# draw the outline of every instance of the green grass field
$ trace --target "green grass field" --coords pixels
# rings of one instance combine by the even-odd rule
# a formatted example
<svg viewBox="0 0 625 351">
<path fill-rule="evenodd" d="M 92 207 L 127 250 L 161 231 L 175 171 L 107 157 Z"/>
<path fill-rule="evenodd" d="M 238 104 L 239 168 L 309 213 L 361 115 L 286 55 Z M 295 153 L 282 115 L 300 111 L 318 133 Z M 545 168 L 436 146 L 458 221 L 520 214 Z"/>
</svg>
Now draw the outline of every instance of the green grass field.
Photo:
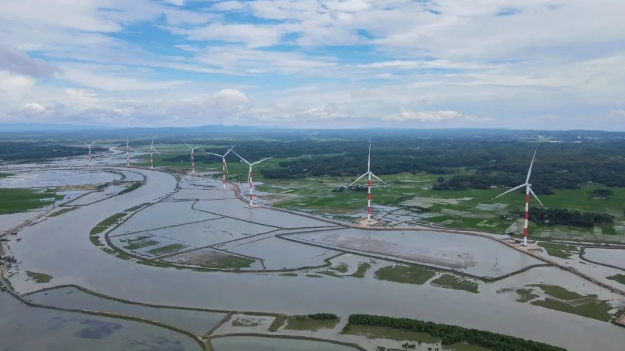
<svg viewBox="0 0 625 351">
<path fill-rule="evenodd" d="M 58 197 L 54 190 L 44 191 L 29 189 L 6 189 L 2 188 L 0 191 L 0 215 L 18 213 L 41 208 L 54 204 Z"/>
<path fill-rule="evenodd" d="M 466 291 L 474 293 L 478 293 L 478 283 L 472 280 L 448 274 L 444 274 L 439 277 L 431 282 L 431 285 L 450 289 Z"/>
<path fill-rule="evenodd" d="M 381 268 L 375 272 L 375 278 L 381 280 L 410 284 L 422 285 L 430 279 L 435 276 L 436 272 L 413 265 L 408 266 L 398 265 L 394 265 Z"/>
</svg>

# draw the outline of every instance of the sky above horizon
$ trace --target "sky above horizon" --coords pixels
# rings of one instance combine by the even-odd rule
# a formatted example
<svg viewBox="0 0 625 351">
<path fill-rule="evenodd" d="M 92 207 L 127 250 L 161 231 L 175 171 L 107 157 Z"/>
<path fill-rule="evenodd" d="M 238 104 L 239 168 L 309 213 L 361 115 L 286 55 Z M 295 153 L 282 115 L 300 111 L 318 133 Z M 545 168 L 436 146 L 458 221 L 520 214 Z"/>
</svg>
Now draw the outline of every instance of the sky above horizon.
<svg viewBox="0 0 625 351">
<path fill-rule="evenodd" d="M 55 123 L 125 127 L 187 126 L 213 124 L 321 128 L 451 128 L 582 129 L 625 130 L 625 0 L 434 0 L 261 0 L 255 1 L 179 0 L 0 0 L 0 123 Z"/>
</svg>

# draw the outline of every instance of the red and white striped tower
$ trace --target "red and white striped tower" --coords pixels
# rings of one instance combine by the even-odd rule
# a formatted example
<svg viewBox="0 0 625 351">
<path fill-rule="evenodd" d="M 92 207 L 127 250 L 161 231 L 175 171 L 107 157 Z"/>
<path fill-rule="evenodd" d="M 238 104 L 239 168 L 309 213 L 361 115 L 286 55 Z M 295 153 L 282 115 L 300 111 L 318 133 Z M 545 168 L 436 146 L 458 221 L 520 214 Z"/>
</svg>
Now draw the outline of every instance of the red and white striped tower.
<svg viewBox="0 0 625 351">
<path fill-rule="evenodd" d="M 369 172 L 368 175 L 368 193 L 367 197 L 368 199 L 367 218 L 369 220 L 371 220 L 371 215 L 372 211 L 371 206 L 371 191 L 372 183 L 371 176 L 371 172 Z"/>
<path fill-rule="evenodd" d="M 154 169 L 154 162 L 153 153 L 153 149 L 151 149 L 150 156 L 150 169 Z"/>
<path fill-rule="evenodd" d="M 88 159 L 88 166 L 91 167 L 92 165 L 91 147 L 92 146 L 89 146 Z"/>
<path fill-rule="evenodd" d="M 250 201 L 249 203 L 250 207 L 253 206 L 253 181 L 252 174 L 253 176 L 252 169 L 252 165 L 250 165 L 249 168 L 249 174 L 248 178 L 249 182 L 249 197 Z"/>
<path fill-rule="evenodd" d="M 191 152 L 191 158 L 192 170 L 192 174 L 195 174 L 195 161 L 194 154 L 194 150 L 192 147 Z"/>
<path fill-rule="evenodd" d="M 226 188 L 226 164 L 225 157 L 222 157 L 222 184 L 224 191 Z"/>
<path fill-rule="evenodd" d="M 524 221 L 523 242 L 523 246 L 527 246 L 528 227 L 529 215 L 529 210 L 530 190 L 530 185 L 526 184 L 525 206 Z"/>
</svg>

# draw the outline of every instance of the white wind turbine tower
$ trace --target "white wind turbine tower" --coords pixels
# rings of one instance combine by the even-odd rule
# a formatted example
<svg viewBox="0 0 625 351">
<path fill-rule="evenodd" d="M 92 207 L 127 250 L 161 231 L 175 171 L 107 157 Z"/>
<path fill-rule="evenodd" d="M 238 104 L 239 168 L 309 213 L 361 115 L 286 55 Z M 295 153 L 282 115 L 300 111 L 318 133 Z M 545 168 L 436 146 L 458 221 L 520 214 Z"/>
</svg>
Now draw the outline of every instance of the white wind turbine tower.
<svg viewBox="0 0 625 351">
<path fill-rule="evenodd" d="M 182 141 L 183 143 L 191 149 L 191 156 L 190 160 L 192 165 L 192 174 L 195 174 L 195 163 L 194 150 L 200 147 L 193 147 L 186 143 L 187 142 Z"/>
<path fill-rule="evenodd" d="M 127 137 L 126 154 L 127 167 L 130 167 L 130 151 L 136 151 L 133 148 L 129 147 L 129 140 Z"/>
<path fill-rule="evenodd" d="M 93 140 L 91 144 L 89 144 L 85 142 L 81 142 L 84 144 L 88 147 L 88 166 L 92 167 L 92 146 L 96 143 Z"/>
<path fill-rule="evenodd" d="M 253 166 L 265 161 L 274 157 L 274 156 L 269 157 L 265 158 L 253 163 L 248 162 L 248 161 L 236 153 L 237 152 L 231 151 L 237 156 L 238 156 L 241 160 L 249 165 L 249 172 L 248 176 L 249 188 L 249 200 L 250 198 L 249 206 L 252 207 L 253 205 L 253 181 L 252 174 L 253 176 L 252 170 Z"/>
<path fill-rule="evenodd" d="M 533 191 L 532 186 L 529 182 L 533 165 L 538 147 L 537 147 L 534 153 L 527 175 L 525 183 L 515 187 L 493 198 L 493 200 L 506 194 L 519 189 L 525 187 L 525 208 L 524 219 L 523 246 L 527 246 L 528 225 L 529 215 L 529 205 L 530 193 L 534 196 L 537 201 L 544 207 L 543 203 L 541 202 Z"/>
<path fill-rule="evenodd" d="M 372 211 L 371 206 L 371 195 L 372 181 L 372 177 L 373 177 L 385 185 L 389 185 L 386 183 L 370 171 L 370 167 L 371 143 L 369 145 L 369 150 L 367 166 L 367 171 L 359 177 L 346 188 L 347 189 L 354 185 L 358 181 L 365 176 L 368 176 L 368 193 L 367 198 L 368 202 L 367 213 L 367 220 L 370 221 L 371 219 L 371 215 Z"/>
<path fill-rule="evenodd" d="M 227 152 L 223 155 L 221 155 L 213 153 L 208 153 L 211 155 L 217 156 L 222 158 L 222 184 L 224 191 L 226 188 L 226 174 L 228 170 L 227 169 L 227 164 L 225 158 L 229 153 L 233 151 L 234 147 L 236 147 L 236 143 L 234 146 L 227 150 Z"/>
<path fill-rule="evenodd" d="M 154 169 L 154 153 L 156 153 L 160 155 L 160 152 L 156 149 L 154 147 L 154 139 L 152 139 L 149 151 L 150 151 L 150 169 Z"/>
</svg>

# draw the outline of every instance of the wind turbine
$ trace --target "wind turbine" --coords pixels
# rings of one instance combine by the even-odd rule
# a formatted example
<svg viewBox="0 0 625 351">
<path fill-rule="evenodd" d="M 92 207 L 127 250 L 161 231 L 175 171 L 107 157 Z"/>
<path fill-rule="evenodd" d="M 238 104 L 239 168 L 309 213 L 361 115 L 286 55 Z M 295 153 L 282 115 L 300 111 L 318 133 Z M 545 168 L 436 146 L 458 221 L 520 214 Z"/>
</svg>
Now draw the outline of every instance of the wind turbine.
<svg viewBox="0 0 625 351">
<path fill-rule="evenodd" d="M 153 158 L 154 152 L 155 152 L 160 155 L 160 152 L 154 148 L 153 143 L 154 145 L 154 139 L 152 139 L 149 151 L 150 151 L 150 169 L 154 169 L 154 156 Z"/>
<path fill-rule="evenodd" d="M 93 140 L 91 144 L 89 144 L 85 142 L 81 142 L 84 144 L 88 147 L 88 152 L 89 150 L 88 157 L 88 166 L 91 167 L 92 165 L 92 146 L 96 143 Z"/>
<path fill-rule="evenodd" d="M 227 150 L 227 152 L 223 155 L 221 155 L 213 153 L 208 153 L 211 155 L 217 156 L 222 158 L 222 182 L 223 188 L 225 191 L 226 187 L 226 180 L 227 166 L 225 158 L 229 153 L 233 151 L 234 147 L 236 147 L 236 143 L 234 146 Z"/>
<path fill-rule="evenodd" d="M 534 153 L 527 175 L 525 183 L 515 187 L 493 198 L 493 200 L 506 194 L 519 189 L 525 187 L 525 210 L 524 219 L 523 246 L 527 246 L 528 225 L 529 215 L 529 206 L 530 192 L 538 202 L 544 207 L 543 203 L 541 202 L 533 191 L 532 186 L 529 182 L 533 165 L 537 151 L 538 147 L 537 147 Z"/>
<path fill-rule="evenodd" d="M 130 167 L 130 151 L 136 151 L 133 148 L 129 147 L 129 140 L 127 137 L 126 153 L 127 167 Z"/>
<path fill-rule="evenodd" d="M 265 161 L 274 157 L 275 156 L 268 157 L 260 160 L 253 163 L 248 162 L 248 161 L 236 153 L 236 152 L 232 151 L 235 155 L 239 157 L 241 160 L 249 165 L 249 172 L 248 176 L 249 188 L 249 197 L 250 199 L 249 204 L 251 208 L 253 205 L 253 185 L 252 170 L 253 166 Z"/>
<path fill-rule="evenodd" d="M 186 143 L 187 142 L 182 141 L 184 144 L 188 146 L 191 150 L 191 158 L 190 158 L 192 166 L 192 174 L 195 174 L 195 163 L 194 150 L 200 147 L 193 147 Z"/>
<path fill-rule="evenodd" d="M 359 177 L 346 188 L 347 189 L 349 188 L 365 176 L 368 176 L 368 193 L 367 197 L 368 201 L 367 214 L 367 220 L 370 221 L 372 212 L 371 207 L 371 195 L 372 181 L 372 177 L 383 183 L 385 185 L 389 185 L 386 183 L 370 171 L 370 167 L 371 143 L 369 145 L 369 150 L 367 166 L 367 171 Z"/>
</svg>

